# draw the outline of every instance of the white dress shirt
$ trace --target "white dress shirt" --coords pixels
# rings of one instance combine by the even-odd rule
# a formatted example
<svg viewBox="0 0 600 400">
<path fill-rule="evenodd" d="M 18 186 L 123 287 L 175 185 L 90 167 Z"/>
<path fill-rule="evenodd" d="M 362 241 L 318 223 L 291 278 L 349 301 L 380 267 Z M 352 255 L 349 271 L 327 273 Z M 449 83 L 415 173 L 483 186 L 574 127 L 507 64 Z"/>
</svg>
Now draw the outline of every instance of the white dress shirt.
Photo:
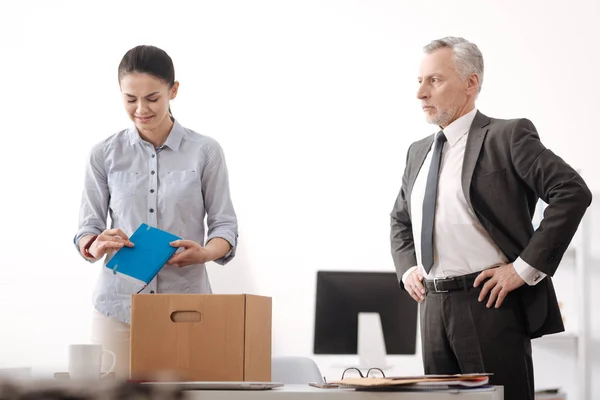
<svg viewBox="0 0 600 400">
<path fill-rule="evenodd" d="M 438 182 L 437 199 L 434 223 L 434 262 L 429 274 L 425 273 L 421 260 L 421 230 L 426 183 L 432 155 L 430 150 L 416 178 L 411 195 L 411 217 L 413 236 L 418 265 L 409 269 L 402 277 L 403 283 L 410 272 L 418 267 L 427 279 L 465 275 L 499 265 L 506 264 L 508 260 L 478 220 L 472 209 L 467 202 L 462 189 L 461 179 L 464 156 L 469 130 L 478 110 L 474 109 L 450 124 L 443 131 L 447 139 L 443 149 Z M 519 257 L 513 264 L 516 271 L 527 284 L 534 285 L 543 279 L 546 275 L 526 263 Z"/>
</svg>

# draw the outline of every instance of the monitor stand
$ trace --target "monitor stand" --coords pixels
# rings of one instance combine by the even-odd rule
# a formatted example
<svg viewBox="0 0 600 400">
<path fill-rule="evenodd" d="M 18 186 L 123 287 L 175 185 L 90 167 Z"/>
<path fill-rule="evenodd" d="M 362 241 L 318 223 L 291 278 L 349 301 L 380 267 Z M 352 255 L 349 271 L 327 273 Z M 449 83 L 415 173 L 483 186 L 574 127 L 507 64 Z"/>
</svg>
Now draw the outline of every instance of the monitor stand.
<svg viewBox="0 0 600 400">
<path fill-rule="evenodd" d="M 379 313 L 367 313 L 366 312 L 358 314 L 358 343 L 359 369 L 378 368 L 382 369 L 387 368 L 386 361 L 386 350 L 381 320 Z"/>
<path fill-rule="evenodd" d="M 386 350 L 381 320 L 379 313 L 365 312 L 358 313 L 358 336 L 357 351 L 359 360 L 358 364 L 352 363 L 336 364 L 332 367 L 341 368 L 357 368 L 366 374 L 369 368 L 378 368 L 384 371 L 392 366 L 386 365 Z"/>
</svg>

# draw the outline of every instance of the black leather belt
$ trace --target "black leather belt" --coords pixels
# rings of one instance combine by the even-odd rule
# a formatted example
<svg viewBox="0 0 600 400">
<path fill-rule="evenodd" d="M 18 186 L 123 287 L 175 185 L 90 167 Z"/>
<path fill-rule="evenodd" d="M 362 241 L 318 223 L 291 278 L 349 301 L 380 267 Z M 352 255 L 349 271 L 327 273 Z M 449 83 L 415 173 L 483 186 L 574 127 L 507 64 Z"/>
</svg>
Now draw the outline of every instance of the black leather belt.
<svg viewBox="0 0 600 400">
<path fill-rule="evenodd" d="M 427 292 L 436 293 L 442 293 L 455 291 L 460 290 L 466 290 L 473 287 L 473 284 L 476 278 L 480 273 L 479 272 L 469 274 L 455 277 L 429 279 L 425 279 L 424 282 Z"/>
</svg>

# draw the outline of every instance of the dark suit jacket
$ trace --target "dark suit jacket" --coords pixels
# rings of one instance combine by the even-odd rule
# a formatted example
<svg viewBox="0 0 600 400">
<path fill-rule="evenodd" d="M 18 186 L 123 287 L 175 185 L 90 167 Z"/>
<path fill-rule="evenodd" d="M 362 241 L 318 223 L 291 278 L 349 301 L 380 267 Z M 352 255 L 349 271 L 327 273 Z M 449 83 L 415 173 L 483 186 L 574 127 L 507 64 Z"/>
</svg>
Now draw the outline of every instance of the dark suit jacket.
<svg viewBox="0 0 600 400">
<path fill-rule="evenodd" d="M 592 195 L 580 175 L 564 161 L 542 144 L 532 122 L 526 119 L 503 120 L 490 118 L 478 111 L 471 127 L 467 141 L 462 172 L 462 184 L 464 195 L 481 223 L 510 262 L 520 257 L 531 266 L 547 274 L 546 278 L 534 286 L 524 285 L 515 291 L 518 295 L 525 312 L 528 332 L 532 338 L 563 331 L 564 329 L 551 277 L 555 272 L 564 253 L 572 239 L 587 208 L 591 203 Z M 409 148 L 401 189 L 391 213 L 391 250 L 399 281 L 406 270 L 417 264 L 413 240 L 410 209 L 411 192 L 417 175 L 433 142 L 434 134 L 412 144 Z M 548 204 L 540 227 L 534 231 L 531 220 L 539 197 Z"/>
</svg>

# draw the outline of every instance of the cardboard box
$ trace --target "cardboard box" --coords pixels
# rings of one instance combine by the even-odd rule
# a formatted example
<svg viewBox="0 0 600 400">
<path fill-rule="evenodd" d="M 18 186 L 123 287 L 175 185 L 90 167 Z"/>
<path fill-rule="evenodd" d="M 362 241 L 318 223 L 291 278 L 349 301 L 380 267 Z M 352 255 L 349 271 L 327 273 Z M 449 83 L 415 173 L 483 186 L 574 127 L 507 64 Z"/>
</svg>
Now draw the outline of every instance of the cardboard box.
<svg viewBox="0 0 600 400">
<path fill-rule="evenodd" d="M 196 381 L 271 381 L 271 347 L 272 301 L 269 297 L 249 295 L 181 294 L 141 294 L 132 296 L 131 325 L 130 375 L 132 379 L 151 379 L 160 374 L 175 375 L 179 380 Z"/>
</svg>

